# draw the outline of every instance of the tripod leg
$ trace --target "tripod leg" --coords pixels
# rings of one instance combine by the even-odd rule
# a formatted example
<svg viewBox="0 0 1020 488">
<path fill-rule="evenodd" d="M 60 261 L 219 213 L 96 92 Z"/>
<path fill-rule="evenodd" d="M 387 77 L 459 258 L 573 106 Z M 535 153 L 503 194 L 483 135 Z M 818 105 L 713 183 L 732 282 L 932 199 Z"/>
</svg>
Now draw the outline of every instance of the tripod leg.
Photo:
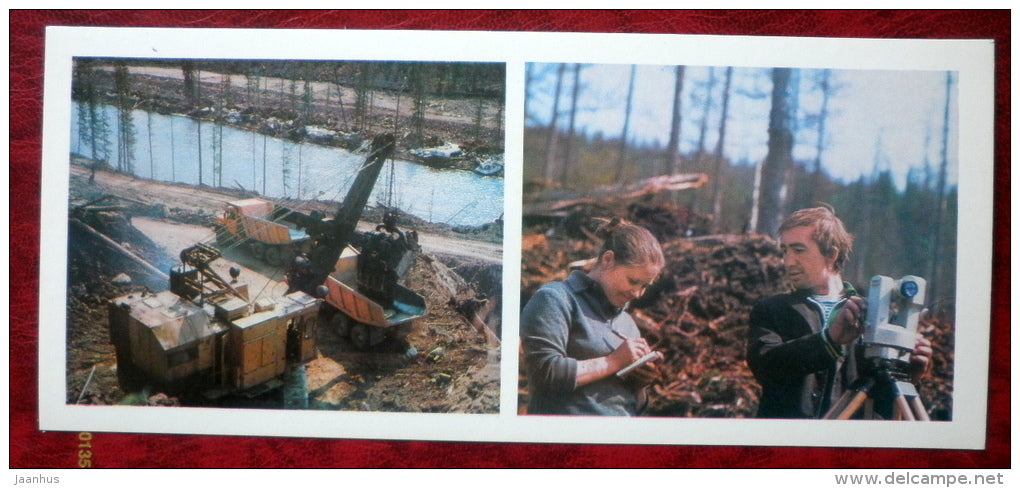
<svg viewBox="0 0 1020 488">
<path fill-rule="evenodd" d="M 854 390 L 848 390 L 843 393 L 837 401 L 822 418 L 825 419 L 834 419 L 846 408 L 855 392 Z"/>
<path fill-rule="evenodd" d="M 924 405 L 922 401 L 919 397 L 915 396 L 916 397 L 912 397 L 911 402 L 918 420 L 927 422 L 931 420 L 927 413 Z"/>
<path fill-rule="evenodd" d="M 861 407 L 868 398 L 868 392 L 864 391 L 856 393 L 848 405 L 836 418 L 838 420 L 847 420 Z"/>
<path fill-rule="evenodd" d="M 832 419 L 845 420 L 854 415 L 869 398 L 870 392 L 875 384 L 875 379 L 868 377 L 858 379 L 851 387 L 842 394 L 838 400 L 822 418 L 825 419 Z"/>
<path fill-rule="evenodd" d="M 897 416 L 901 416 L 903 420 L 913 421 L 916 420 L 912 412 L 909 404 L 906 397 L 902 395 L 898 395 L 895 399 L 896 413 Z"/>
</svg>

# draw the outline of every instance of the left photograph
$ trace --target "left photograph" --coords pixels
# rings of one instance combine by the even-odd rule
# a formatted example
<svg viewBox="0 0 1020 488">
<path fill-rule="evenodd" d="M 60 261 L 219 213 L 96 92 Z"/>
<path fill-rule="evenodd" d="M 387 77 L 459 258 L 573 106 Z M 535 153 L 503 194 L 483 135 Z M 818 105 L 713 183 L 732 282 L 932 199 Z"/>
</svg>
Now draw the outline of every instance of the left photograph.
<svg viewBox="0 0 1020 488">
<path fill-rule="evenodd" d="M 66 404 L 494 414 L 499 412 L 504 186 L 505 64 L 485 63 L 100 58 L 74 57 L 71 87 L 66 313 Z"/>
</svg>

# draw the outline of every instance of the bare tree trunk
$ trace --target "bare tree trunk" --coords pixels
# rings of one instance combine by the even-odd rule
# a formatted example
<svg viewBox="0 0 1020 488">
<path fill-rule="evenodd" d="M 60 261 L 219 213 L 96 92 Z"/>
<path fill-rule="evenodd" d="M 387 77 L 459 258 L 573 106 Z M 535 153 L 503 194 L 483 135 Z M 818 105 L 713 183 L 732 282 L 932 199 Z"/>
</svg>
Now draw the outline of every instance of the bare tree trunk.
<svg viewBox="0 0 1020 488">
<path fill-rule="evenodd" d="M 772 103 L 770 112 L 768 152 L 762 167 L 761 177 L 760 210 L 757 232 L 775 236 L 785 213 L 789 195 L 790 175 L 793 162 L 792 158 L 793 136 L 791 125 L 792 119 L 790 109 L 790 90 L 791 68 L 776 68 L 772 71 L 773 79 Z"/>
<path fill-rule="evenodd" d="M 711 94 L 715 81 L 715 68 L 709 67 L 709 79 L 705 91 L 705 98 L 702 111 L 702 117 L 696 155 L 696 159 L 699 169 L 706 153 L 705 146 L 706 137 L 708 130 L 708 122 L 712 104 L 712 98 Z"/>
<path fill-rule="evenodd" d="M 256 132 L 250 130 L 250 144 L 252 163 L 252 179 L 251 190 L 256 192 L 257 178 L 257 170 L 256 172 L 257 165 L 256 150 L 255 146 L 256 142 Z"/>
<path fill-rule="evenodd" d="M 505 104 L 501 101 L 496 104 L 497 108 L 496 121 L 497 124 L 496 131 L 497 134 L 503 134 L 504 112 L 504 106 Z"/>
<path fill-rule="evenodd" d="M 704 97 L 698 142 L 695 153 L 694 164 L 698 171 L 705 171 L 705 157 L 707 152 L 705 147 L 708 128 L 708 123 L 712 106 L 712 91 L 714 87 L 715 79 L 715 68 L 709 67 L 709 79 L 704 89 Z M 702 191 L 689 192 L 689 208 L 700 211 L 704 195 Z"/>
<path fill-rule="evenodd" d="M 636 68 L 636 64 L 631 66 L 626 104 L 624 123 L 620 140 L 619 158 L 617 165 L 617 170 L 615 179 L 617 182 L 622 181 L 623 172 L 626 162 L 627 142 L 632 105 Z"/>
<path fill-rule="evenodd" d="M 194 63 L 189 60 L 184 60 L 181 65 L 182 70 L 185 95 L 192 106 L 195 107 L 198 105 L 197 94 L 197 85 L 198 81 L 195 74 Z"/>
<path fill-rule="evenodd" d="M 561 63 L 558 68 L 557 73 L 557 79 L 551 116 L 549 126 L 549 135 L 546 146 L 546 162 L 544 176 L 548 181 L 554 181 L 554 175 L 558 174 L 558 130 L 559 104 L 564 74 L 566 65 Z"/>
<path fill-rule="evenodd" d="M 732 75 L 732 67 L 727 67 L 726 71 L 721 103 L 721 115 L 719 125 L 718 136 L 716 146 L 714 152 L 715 166 L 712 179 L 713 183 L 712 210 L 716 232 L 721 231 L 722 203 L 722 187 L 724 153 L 723 153 L 728 113 L 729 97 Z"/>
<path fill-rule="evenodd" d="M 202 106 L 202 98 L 201 71 L 199 68 L 195 73 L 195 80 L 196 82 L 194 86 L 195 92 L 195 102 L 196 106 Z"/>
<path fill-rule="evenodd" d="M 936 211 L 932 264 L 929 282 L 930 297 L 937 297 L 939 277 L 939 264 L 942 260 L 943 249 L 944 245 L 942 237 L 944 216 L 946 212 L 946 199 L 945 192 L 948 163 L 949 123 L 951 100 L 952 78 L 951 72 L 946 72 L 946 86 L 942 133 L 942 144 L 940 154 L 941 160 L 938 176 L 936 198 Z"/>
<path fill-rule="evenodd" d="M 368 75 L 369 65 L 366 63 L 358 63 L 359 74 L 355 88 L 354 120 L 356 130 L 365 130 L 366 124 L 368 105 L 368 83 L 369 73 Z"/>
<path fill-rule="evenodd" d="M 201 119 L 196 119 L 197 125 L 198 151 L 198 182 L 199 186 L 203 186 L 203 175 L 202 152 L 202 140 Z"/>
<path fill-rule="evenodd" d="M 223 124 L 222 120 L 216 120 L 214 129 L 212 142 L 214 171 L 213 176 L 213 186 L 222 186 L 223 168 Z M 230 92 L 230 75 L 221 75 L 220 90 L 219 96 L 216 101 L 216 109 L 217 117 L 221 117 L 229 103 L 231 97 Z"/>
<path fill-rule="evenodd" d="M 413 67 L 412 84 L 413 108 L 412 121 L 411 121 L 414 143 L 419 144 L 424 143 L 424 133 L 427 101 L 426 96 L 426 84 L 428 77 L 427 69 L 425 65 L 416 65 Z"/>
<path fill-rule="evenodd" d="M 675 66 L 675 73 L 674 96 L 673 100 L 672 115 L 669 140 L 666 151 L 665 163 L 660 174 L 680 173 L 679 145 L 682 119 L 682 94 L 685 66 Z"/>
<path fill-rule="evenodd" d="M 482 137 L 484 124 L 484 98 L 481 96 L 477 96 L 476 101 L 475 114 L 473 123 L 474 125 L 474 137 L 480 141 Z"/>
<path fill-rule="evenodd" d="M 400 133 L 400 105 L 403 91 L 406 89 L 406 83 L 403 83 L 397 91 L 396 89 L 396 99 L 394 119 L 393 126 L 391 130 L 395 133 Z"/>
<path fill-rule="evenodd" d="M 830 88 L 830 81 L 831 71 L 827 69 L 822 71 L 820 82 L 820 87 L 822 94 L 822 103 L 818 117 L 818 126 L 816 146 L 816 154 L 809 193 L 809 197 L 808 202 L 812 203 L 816 201 L 823 180 L 821 168 L 822 156 L 825 148 L 826 122 L 828 115 L 828 106 L 831 95 Z"/>
<path fill-rule="evenodd" d="M 366 113 L 367 121 L 367 130 L 372 131 L 373 129 L 375 102 L 377 92 L 376 87 L 376 80 L 377 76 L 373 67 L 372 78 L 369 83 L 370 89 L 368 93 L 369 97 L 369 106 Z M 423 112 L 422 120 L 423 128 L 424 133 L 424 125 L 425 117 Z M 427 89 L 425 93 L 427 94 Z"/>
<path fill-rule="evenodd" d="M 149 160 L 150 162 L 150 179 L 154 179 L 154 162 L 152 140 L 152 111 L 146 111 L 146 118 Z"/>
<path fill-rule="evenodd" d="M 118 62 L 115 66 L 115 85 L 118 113 L 118 169 L 130 173 L 134 173 L 134 158 L 135 136 L 133 118 L 133 103 L 131 97 L 130 76 L 127 66 L 122 62 Z"/>
<path fill-rule="evenodd" d="M 222 125 L 216 122 L 212 131 L 212 141 L 213 173 L 213 177 L 212 182 L 213 186 L 222 186 Z"/>
<path fill-rule="evenodd" d="M 760 220 L 761 194 L 761 179 L 763 161 L 758 161 L 755 165 L 754 177 L 752 187 L 752 205 L 747 225 L 747 230 L 754 232 L 758 232 Z"/>
<path fill-rule="evenodd" d="M 333 66 L 333 81 L 337 89 L 337 101 L 339 108 L 340 121 L 339 126 L 343 130 L 349 130 L 349 126 L 344 107 L 342 82 L 340 72 L 342 65 L 339 63 Z"/>
<path fill-rule="evenodd" d="M 573 148 L 575 144 L 574 138 L 575 134 L 575 126 L 577 111 L 577 106 L 580 90 L 580 78 L 581 64 L 574 63 L 574 80 L 571 99 L 571 105 L 569 115 L 568 131 L 562 164 L 560 170 L 559 182 L 564 186 L 568 186 L 569 170 L 573 162 Z"/>
<path fill-rule="evenodd" d="M 170 117 L 170 128 L 171 148 L 170 152 L 171 158 L 171 181 L 176 182 L 176 165 L 175 150 L 174 121 L 174 117 Z"/>
</svg>

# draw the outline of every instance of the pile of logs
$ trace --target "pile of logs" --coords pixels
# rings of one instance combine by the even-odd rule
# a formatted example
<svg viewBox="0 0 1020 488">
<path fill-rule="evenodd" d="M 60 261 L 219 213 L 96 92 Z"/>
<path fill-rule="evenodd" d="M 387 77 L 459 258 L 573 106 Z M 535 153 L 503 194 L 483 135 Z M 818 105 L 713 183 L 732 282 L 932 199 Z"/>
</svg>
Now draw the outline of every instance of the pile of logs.
<svg viewBox="0 0 1020 488">
<path fill-rule="evenodd" d="M 783 291 L 783 271 L 781 255 L 772 241 L 761 236 L 725 235 L 671 241 L 664 246 L 667 264 L 658 283 L 641 299 L 634 303 L 635 314 L 646 319 L 644 333 L 650 344 L 665 355 L 660 364 L 661 378 L 651 387 L 648 415 L 691 417 L 745 417 L 754 415 L 760 390 L 746 365 L 745 356 L 747 321 L 751 307 L 757 300 Z"/>
</svg>

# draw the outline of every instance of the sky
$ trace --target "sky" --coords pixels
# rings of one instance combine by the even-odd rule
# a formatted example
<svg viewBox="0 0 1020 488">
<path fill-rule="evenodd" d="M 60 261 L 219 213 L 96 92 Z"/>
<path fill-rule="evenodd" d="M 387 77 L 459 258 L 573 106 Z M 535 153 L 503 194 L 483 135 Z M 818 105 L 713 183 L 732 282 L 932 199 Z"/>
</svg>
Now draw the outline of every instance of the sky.
<svg viewBox="0 0 1020 488">
<path fill-rule="evenodd" d="M 836 87 L 830 99 L 827 119 L 825 148 L 822 154 L 823 167 L 832 176 L 844 182 L 855 180 L 863 174 L 871 174 L 876 165 L 891 170 L 898 185 L 903 186 L 909 169 L 922 167 L 927 159 L 934 168 L 940 162 L 946 90 L 946 71 L 888 71 L 832 70 L 831 83 Z M 767 151 L 767 133 L 772 81 L 769 70 L 753 68 L 734 68 L 724 154 L 732 161 L 754 164 L 763 159 Z M 602 132 L 605 137 L 618 137 L 622 131 L 631 65 L 585 65 L 581 72 L 582 85 L 576 125 L 591 134 Z M 664 147 L 668 140 L 675 79 L 673 66 L 640 65 L 636 69 L 629 138 L 632 142 L 655 142 Z M 709 67 L 687 66 L 684 75 L 683 102 L 682 153 L 696 148 L 704 112 L 703 91 L 711 72 Z M 537 64 L 532 67 L 533 84 L 529 88 L 529 119 L 545 125 L 551 114 L 557 64 Z M 799 102 L 801 114 L 819 112 L 822 97 L 812 87 L 819 70 L 799 70 L 801 92 Z M 955 78 L 951 94 L 949 133 L 949 182 L 956 182 L 958 128 Z M 715 146 L 720 114 L 719 101 L 726 67 L 715 67 L 714 105 L 710 110 L 706 147 L 711 151 Z M 811 127 L 796 132 L 794 159 L 814 161 L 818 136 Z M 573 81 L 572 70 L 568 66 L 561 95 L 560 110 L 565 114 Z"/>
</svg>

